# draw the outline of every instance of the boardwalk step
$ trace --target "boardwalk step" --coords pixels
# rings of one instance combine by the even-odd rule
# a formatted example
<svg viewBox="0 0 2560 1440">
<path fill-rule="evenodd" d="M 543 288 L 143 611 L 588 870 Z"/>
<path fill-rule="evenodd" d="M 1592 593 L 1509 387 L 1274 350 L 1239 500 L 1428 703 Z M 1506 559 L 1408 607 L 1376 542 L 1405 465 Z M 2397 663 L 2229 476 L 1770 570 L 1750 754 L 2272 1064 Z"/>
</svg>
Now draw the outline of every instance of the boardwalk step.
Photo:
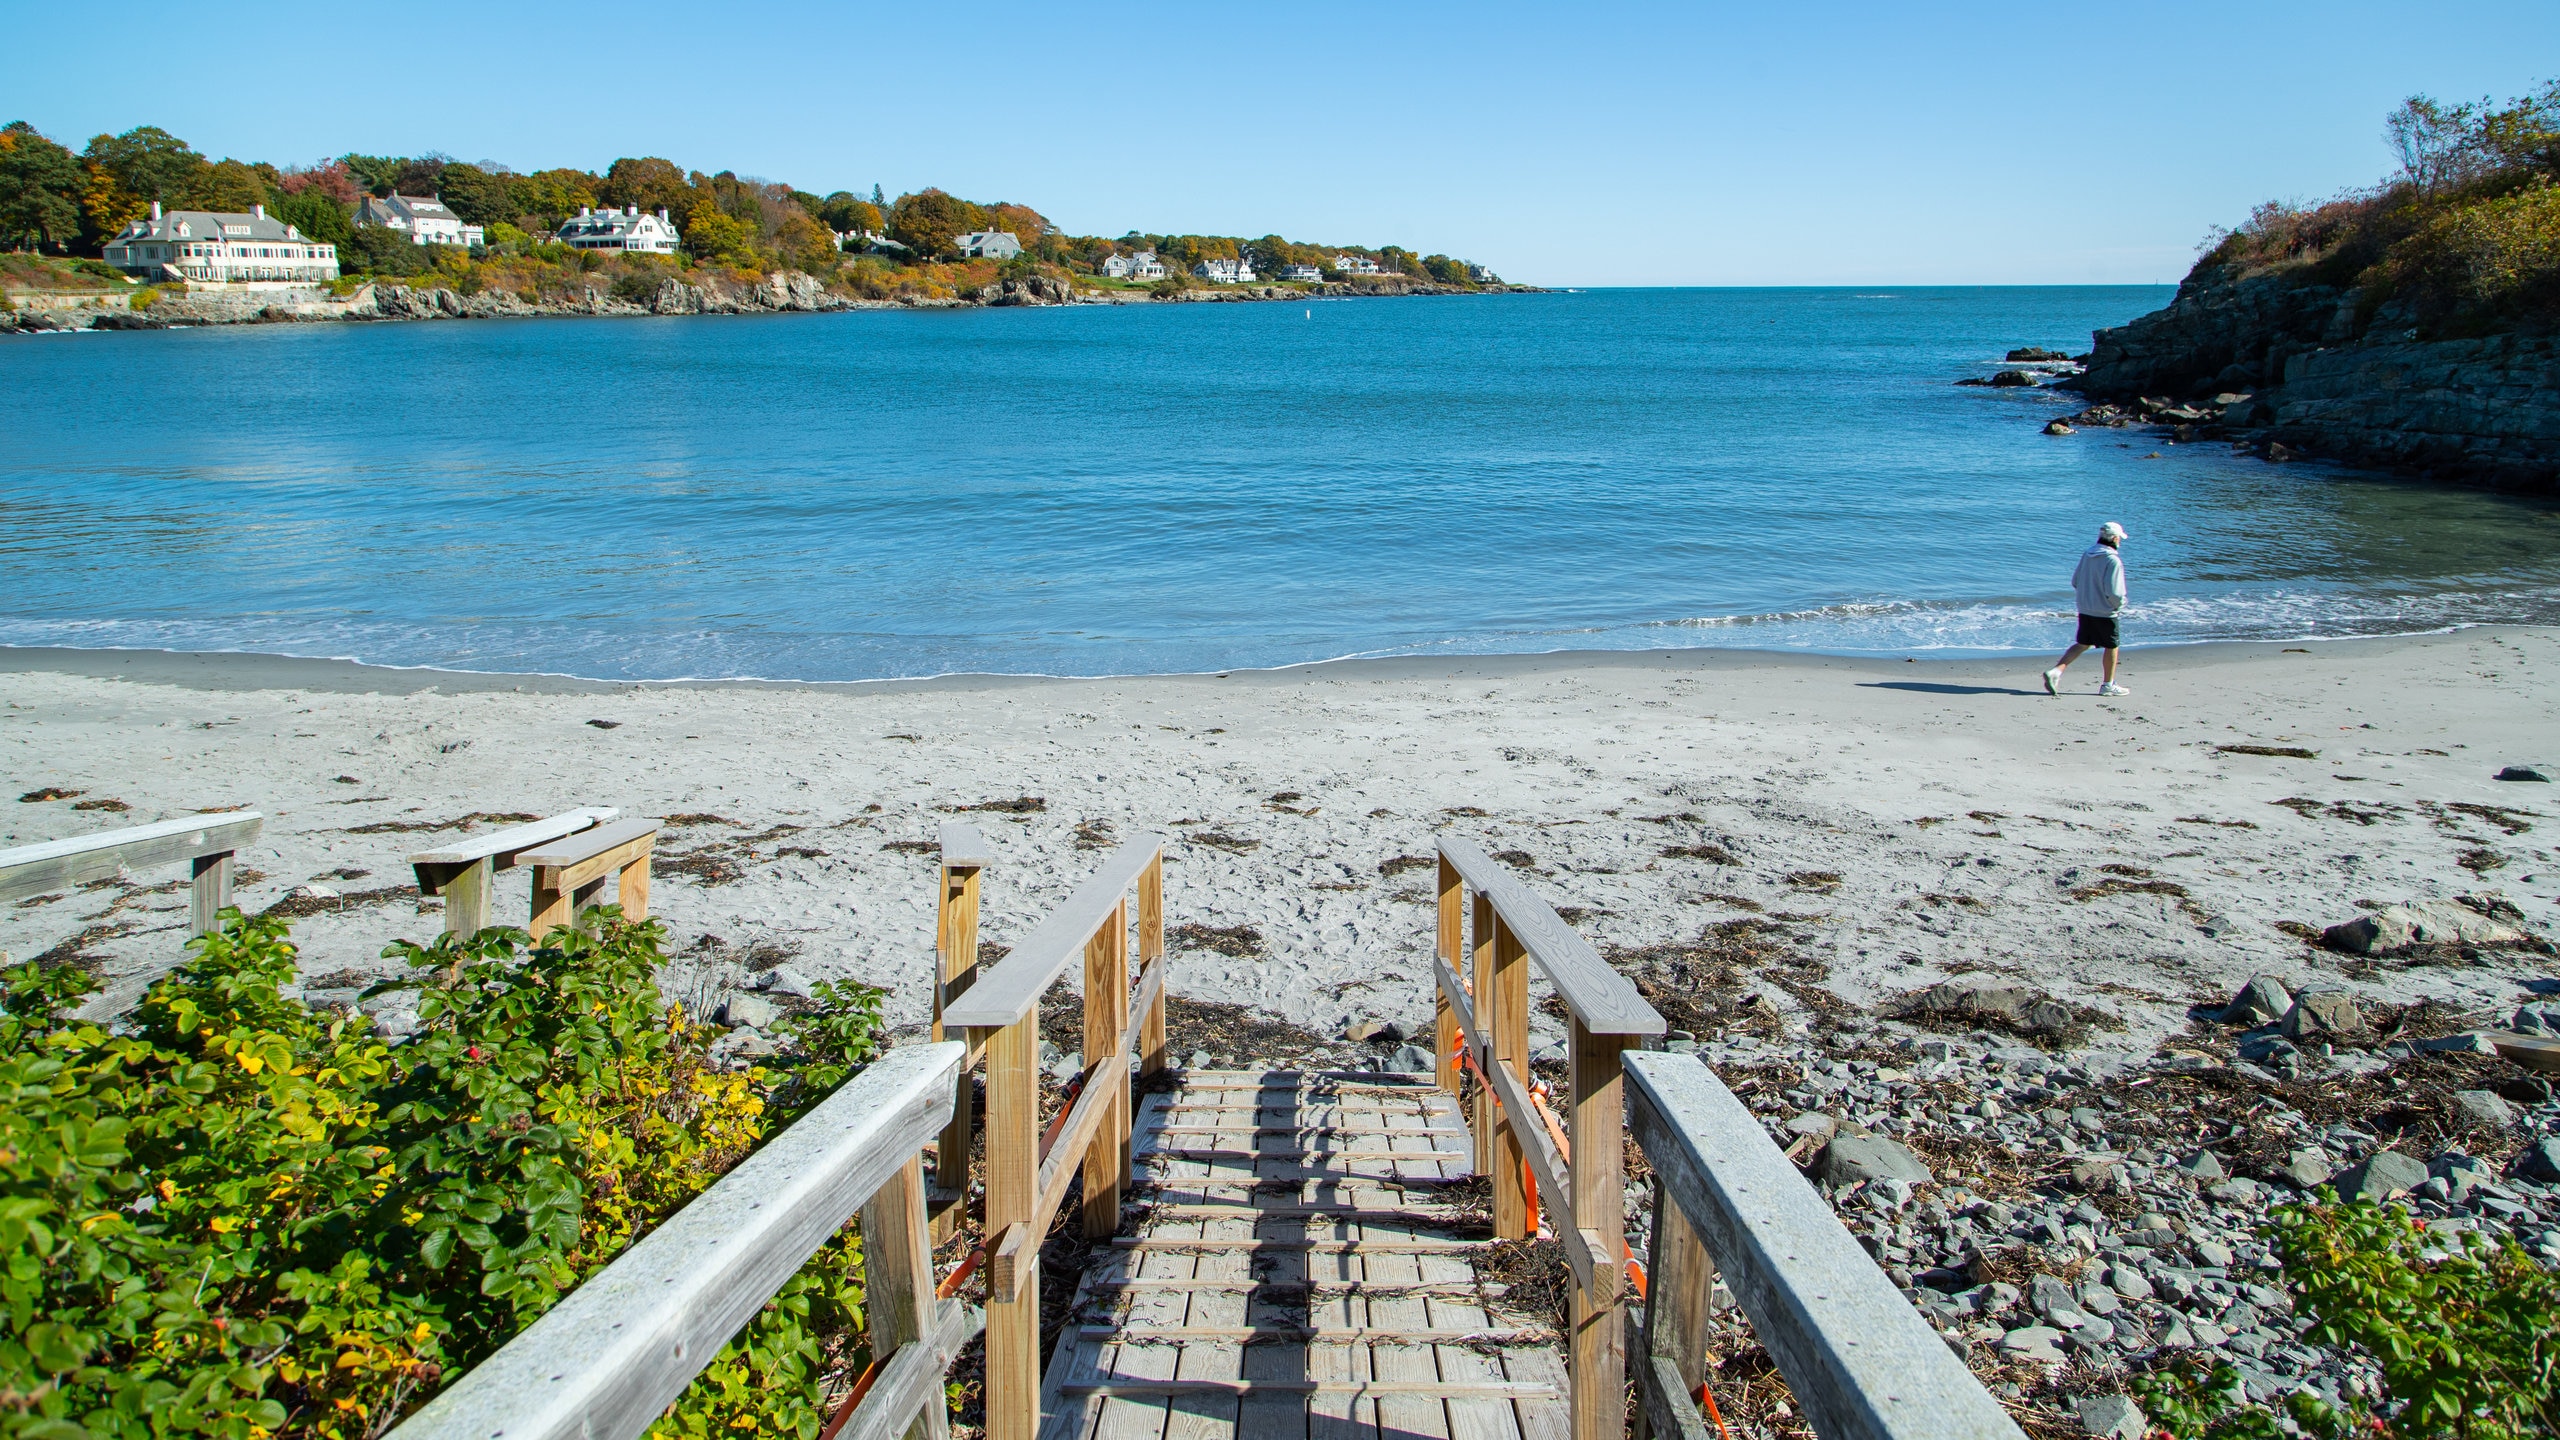
<svg viewBox="0 0 2560 1440">
<path fill-rule="evenodd" d="M 1126 1345 L 1207 1341 L 1242 1342 L 1273 1340 L 1327 1344 L 1375 1343 L 1428 1344 L 1553 1345 L 1558 1336 L 1545 1328 L 1464 1328 L 1334 1327 L 1319 1328 L 1276 1326 L 1232 1327 L 1152 1327 L 1136 1325 L 1089 1325 L 1078 1327 L 1080 1337 L 1106 1340 Z"/>
<path fill-rule="evenodd" d="M 1113 1379 L 1064 1383 L 1058 1387 L 1062 1395 L 1119 1397 L 1208 1395 L 1337 1394 L 1356 1396 L 1419 1396 L 1472 1399 L 1557 1398 L 1559 1389 L 1551 1384 L 1495 1381 L 1385 1380 L 1163 1380 Z"/>
</svg>

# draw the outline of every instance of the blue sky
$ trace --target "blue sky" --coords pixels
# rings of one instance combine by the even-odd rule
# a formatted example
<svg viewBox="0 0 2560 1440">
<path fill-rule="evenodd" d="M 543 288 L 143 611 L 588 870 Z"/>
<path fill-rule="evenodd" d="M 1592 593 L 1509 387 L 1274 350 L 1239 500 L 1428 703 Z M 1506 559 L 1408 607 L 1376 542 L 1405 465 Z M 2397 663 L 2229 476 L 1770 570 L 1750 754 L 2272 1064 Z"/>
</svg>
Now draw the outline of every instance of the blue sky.
<svg viewBox="0 0 2560 1440">
<path fill-rule="evenodd" d="M 2318 198 L 2385 173 L 2381 118 L 2406 93 L 2507 96 L 2560 73 L 2560 3 L 2075 6 L 1766 5 L 1213 8 L 619 4 L 419 15 L 406 27 L 349 31 L 344 6 L 243 5 L 180 38 L 111 41 L 112 63 L 15 66 L 0 109 L 76 147 L 96 132 L 155 122 L 213 155 L 290 162 L 354 150 L 601 169 L 619 155 L 653 154 L 820 190 L 940 186 L 974 199 L 1029 202 L 1073 233 L 1226 232 L 1448 252 L 1538 284 L 2122 283 L 2176 280 L 2205 231 L 2269 197 Z M 20 54 L 95 53 L 97 16 L 83 8 L 4 0 Z"/>
</svg>

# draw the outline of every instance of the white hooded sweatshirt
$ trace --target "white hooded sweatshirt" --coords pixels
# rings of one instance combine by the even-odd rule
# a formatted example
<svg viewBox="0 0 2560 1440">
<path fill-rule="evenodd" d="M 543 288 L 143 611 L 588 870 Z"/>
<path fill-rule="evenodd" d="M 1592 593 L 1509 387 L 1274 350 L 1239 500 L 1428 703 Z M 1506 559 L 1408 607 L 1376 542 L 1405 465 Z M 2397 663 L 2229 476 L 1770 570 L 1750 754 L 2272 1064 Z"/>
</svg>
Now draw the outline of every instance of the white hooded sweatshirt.
<svg viewBox="0 0 2560 1440">
<path fill-rule="evenodd" d="M 2110 617 L 2119 614 L 2128 602 L 2124 567 L 2118 550 L 2103 543 L 2093 543 L 2078 561 L 2073 578 L 2078 612 L 2085 615 Z"/>
</svg>

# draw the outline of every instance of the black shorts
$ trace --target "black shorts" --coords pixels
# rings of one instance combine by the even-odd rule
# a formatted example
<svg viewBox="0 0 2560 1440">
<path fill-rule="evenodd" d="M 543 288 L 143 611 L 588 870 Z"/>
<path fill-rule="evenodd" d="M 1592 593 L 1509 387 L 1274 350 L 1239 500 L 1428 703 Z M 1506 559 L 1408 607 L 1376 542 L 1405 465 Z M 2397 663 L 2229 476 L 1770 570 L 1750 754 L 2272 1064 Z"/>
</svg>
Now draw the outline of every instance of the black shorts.
<svg viewBox="0 0 2560 1440">
<path fill-rule="evenodd" d="M 2119 648 L 2118 617 L 2080 614 L 2075 644 L 2105 649 Z"/>
</svg>

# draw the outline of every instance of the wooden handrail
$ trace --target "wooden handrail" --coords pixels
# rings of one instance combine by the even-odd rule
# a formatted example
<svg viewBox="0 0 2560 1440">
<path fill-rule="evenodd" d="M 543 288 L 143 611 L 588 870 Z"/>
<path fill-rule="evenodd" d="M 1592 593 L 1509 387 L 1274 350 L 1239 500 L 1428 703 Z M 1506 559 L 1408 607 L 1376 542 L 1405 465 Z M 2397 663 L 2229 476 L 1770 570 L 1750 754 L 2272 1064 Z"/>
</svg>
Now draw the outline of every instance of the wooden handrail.
<svg viewBox="0 0 2560 1440">
<path fill-rule="evenodd" d="M 913 1183 L 915 1157 L 950 1114 L 963 1047 L 949 1042 L 894 1049 L 754 1153 L 392 1432 L 413 1440 L 637 1440 L 732 1336 L 869 1199 L 891 1184 Z M 900 1247 L 867 1235 L 873 1266 L 895 1263 Z M 911 1218 L 913 1248 L 925 1246 L 919 1205 Z M 946 1312 L 932 1329 L 937 1341 L 948 1333 Z M 930 1297 L 929 1271 L 916 1292 Z"/>
<path fill-rule="evenodd" d="M 1029 934 L 1015 943 L 1002 961 L 980 975 L 965 994 L 945 1007 L 944 1025 L 991 1029 L 1010 1025 L 1028 1016 L 1040 998 L 1124 901 L 1129 886 L 1161 856 L 1167 837 L 1151 833 L 1134 838 L 1114 851 L 1099 870 Z"/>
<path fill-rule="evenodd" d="M 192 863 L 191 935 L 203 935 L 218 927 L 220 911 L 229 905 L 234 854 L 262 833 L 264 815 L 254 810 L 178 819 L 0 850 L 0 902 L 20 900 L 57 889 L 138 870 L 185 862 Z"/>
<path fill-rule="evenodd" d="M 1635 1135 L 1657 1176 L 1656 1234 L 1695 1235 L 1713 1268 L 1665 1256 L 1655 1264 L 1657 1294 L 1648 1319 L 1659 1325 L 1674 1282 L 1697 1287 L 1720 1274 L 1823 1440 L 2020 1439 L 2018 1427 L 1875 1264 L 1747 1110 L 1705 1065 L 1686 1055 L 1646 1053 L 1624 1056 Z M 1688 1405 L 1686 1376 L 1649 1363 L 1636 1374 L 1650 1409 L 1669 1418 Z M 1648 1358 L 1672 1358 L 1700 1337 L 1653 1335 Z M 1676 1381 L 1678 1401 L 1659 1393 Z"/>
<path fill-rule="evenodd" d="M 1627 981 L 1541 899 L 1473 843 L 1461 837 L 1445 834 L 1438 837 L 1438 851 L 1477 894 L 1489 900 L 1513 936 L 1526 948 L 1582 1028 L 1595 1035 L 1654 1036 L 1666 1033 L 1665 1022 Z"/>
</svg>

